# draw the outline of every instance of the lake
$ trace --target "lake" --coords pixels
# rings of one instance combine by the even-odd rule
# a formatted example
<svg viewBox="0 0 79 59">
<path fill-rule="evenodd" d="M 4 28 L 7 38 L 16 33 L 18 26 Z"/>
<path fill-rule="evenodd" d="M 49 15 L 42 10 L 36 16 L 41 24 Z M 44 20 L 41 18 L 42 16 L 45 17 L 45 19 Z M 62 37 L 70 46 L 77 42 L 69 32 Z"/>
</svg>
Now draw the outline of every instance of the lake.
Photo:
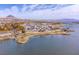
<svg viewBox="0 0 79 59">
<path fill-rule="evenodd" d="M 74 32 L 72 32 L 71 35 L 66 36 L 60 35 L 55 35 L 41 36 L 35 36 L 30 38 L 28 42 L 29 43 L 24 44 L 20 44 L 16 43 L 17 42 L 13 39 L 14 40 L 10 40 L 0 41 L 0 54 L 3 55 L 68 55 L 73 54 L 71 55 L 75 54 L 79 54 L 79 24 L 74 24 L 69 27 L 74 30 L 76 31 Z"/>
</svg>

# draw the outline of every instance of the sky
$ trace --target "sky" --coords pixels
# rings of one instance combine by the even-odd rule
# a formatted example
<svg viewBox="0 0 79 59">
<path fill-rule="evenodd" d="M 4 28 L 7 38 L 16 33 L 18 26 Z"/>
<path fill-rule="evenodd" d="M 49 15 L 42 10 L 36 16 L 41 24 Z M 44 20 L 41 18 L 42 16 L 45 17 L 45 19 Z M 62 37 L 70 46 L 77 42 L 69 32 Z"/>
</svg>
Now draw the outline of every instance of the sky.
<svg viewBox="0 0 79 59">
<path fill-rule="evenodd" d="M 70 19 L 79 19 L 79 5 L 73 4 L 0 4 L 0 17 L 5 17 L 9 15 L 12 15 L 18 18 L 29 19 L 33 19 L 38 20 L 41 19 L 39 20 L 46 19 L 52 20 L 61 19 L 67 19 L 65 18 Z"/>
</svg>

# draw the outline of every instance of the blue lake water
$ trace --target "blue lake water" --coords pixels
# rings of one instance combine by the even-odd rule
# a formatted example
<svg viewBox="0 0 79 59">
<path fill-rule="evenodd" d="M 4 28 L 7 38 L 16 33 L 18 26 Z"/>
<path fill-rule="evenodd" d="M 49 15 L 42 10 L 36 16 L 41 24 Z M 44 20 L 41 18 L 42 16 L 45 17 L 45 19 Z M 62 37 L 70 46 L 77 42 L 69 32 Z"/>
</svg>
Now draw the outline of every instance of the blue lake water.
<svg viewBox="0 0 79 59">
<path fill-rule="evenodd" d="M 79 54 L 79 25 L 77 24 L 75 25 L 70 26 L 71 29 L 75 30 L 75 32 L 72 32 L 71 35 L 67 36 L 57 35 L 41 36 L 31 37 L 28 42 L 29 43 L 23 44 L 19 44 L 15 42 L 17 41 L 13 40 L 10 40 L 0 41 L 0 54 L 3 55 L 20 55 L 18 54 L 23 55 L 42 55 L 40 54 L 44 55 L 43 54 L 47 55 L 51 55 L 49 54 L 54 55 L 69 54 L 67 55 L 72 54 Z"/>
</svg>

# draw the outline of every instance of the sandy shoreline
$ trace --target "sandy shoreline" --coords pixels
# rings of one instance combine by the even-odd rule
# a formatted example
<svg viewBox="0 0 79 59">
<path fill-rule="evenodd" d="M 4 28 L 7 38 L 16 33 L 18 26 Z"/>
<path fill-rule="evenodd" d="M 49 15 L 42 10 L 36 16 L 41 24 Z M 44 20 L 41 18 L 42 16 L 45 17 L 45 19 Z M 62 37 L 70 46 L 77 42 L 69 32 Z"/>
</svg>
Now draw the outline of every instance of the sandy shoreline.
<svg viewBox="0 0 79 59">
<path fill-rule="evenodd" d="M 12 39 L 14 38 L 14 37 L 11 32 L 6 32 L 4 33 L 0 33 L 0 40 Z"/>
<path fill-rule="evenodd" d="M 15 38 L 16 42 L 21 43 L 27 43 L 30 37 L 34 36 L 43 35 L 66 35 L 70 33 L 58 30 L 56 30 L 54 31 L 42 32 L 34 32 L 30 31 L 29 33 L 29 31 L 23 34 L 19 34 L 15 37 L 11 32 L 1 33 L 0 34 L 0 40 L 13 39 Z"/>
</svg>

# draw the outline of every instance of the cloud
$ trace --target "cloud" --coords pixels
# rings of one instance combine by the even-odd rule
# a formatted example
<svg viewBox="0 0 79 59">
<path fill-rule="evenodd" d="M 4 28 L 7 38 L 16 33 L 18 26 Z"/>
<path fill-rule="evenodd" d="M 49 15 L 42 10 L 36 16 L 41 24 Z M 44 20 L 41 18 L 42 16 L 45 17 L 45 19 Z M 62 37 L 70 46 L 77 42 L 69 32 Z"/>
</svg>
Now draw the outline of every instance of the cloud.
<svg viewBox="0 0 79 59">
<path fill-rule="evenodd" d="M 12 15 L 16 17 L 20 17 L 21 12 L 20 14 L 19 10 L 17 6 L 12 6 L 14 7 L 3 9 L 5 10 L 0 10 L 0 17 L 5 17 L 9 15 Z"/>
<path fill-rule="evenodd" d="M 76 19 L 79 19 L 78 15 L 79 15 L 79 5 L 72 5 L 72 6 L 68 6 L 66 7 L 66 5 L 60 5 L 60 7 L 59 7 L 59 5 L 57 7 L 54 7 L 54 8 L 45 7 L 45 9 L 42 10 L 41 8 L 43 8 L 44 6 L 40 6 L 40 10 L 39 7 L 37 7 L 38 5 L 36 5 L 34 4 L 34 5 L 29 5 L 28 7 L 27 5 L 23 5 L 23 7 L 21 8 L 20 12 L 18 6 L 13 6 L 11 8 L 7 8 L 3 10 L 0 10 L 0 15 L 1 17 L 4 17 L 9 15 L 12 15 L 19 18 L 27 18 L 27 19 L 51 19 L 51 20 L 54 20 L 54 19 L 63 19 L 63 18 L 76 18 Z M 39 10 L 36 9 L 35 8 L 38 8 Z M 60 8 L 60 9 L 57 9 L 57 8 Z M 64 7 L 63 9 L 62 7 Z M 55 9 L 54 11 L 53 9 Z M 51 7 L 52 7 L 52 6 Z M 46 9 L 47 8 L 47 9 Z M 56 8 L 56 9 L 55 8 Z M 35 9 L 35 10 L 34 10 Z"/>
<path fill-rule="evenodd" d="M 66 7 L 59 9 L 53 10 L 49 9 L 39 10 L 34 11 L 28 14 L 29 16 L 26 18 L 39 19 L 49 19 L 53 20 L 60 19 L 64 19 L 68 18 L 73 19 L 79 19 L 79 5 L 73 5 L 71 6 Z"/>
<path fill-rule="evenodd" d="M 62 9 L 56 10 L 52 12 L 54 16 L 55 15 L 53 18 L 57 18 L 57 19 L 70 18 L 70 19 L 79 19 L 79 16 L 78 15 L 79 15 L 79 5 L 72 5 L 73 6 L 66 7 L 61 9 Z M 58 15 L 56 16 L 56 15 Z"/>
</svg>

